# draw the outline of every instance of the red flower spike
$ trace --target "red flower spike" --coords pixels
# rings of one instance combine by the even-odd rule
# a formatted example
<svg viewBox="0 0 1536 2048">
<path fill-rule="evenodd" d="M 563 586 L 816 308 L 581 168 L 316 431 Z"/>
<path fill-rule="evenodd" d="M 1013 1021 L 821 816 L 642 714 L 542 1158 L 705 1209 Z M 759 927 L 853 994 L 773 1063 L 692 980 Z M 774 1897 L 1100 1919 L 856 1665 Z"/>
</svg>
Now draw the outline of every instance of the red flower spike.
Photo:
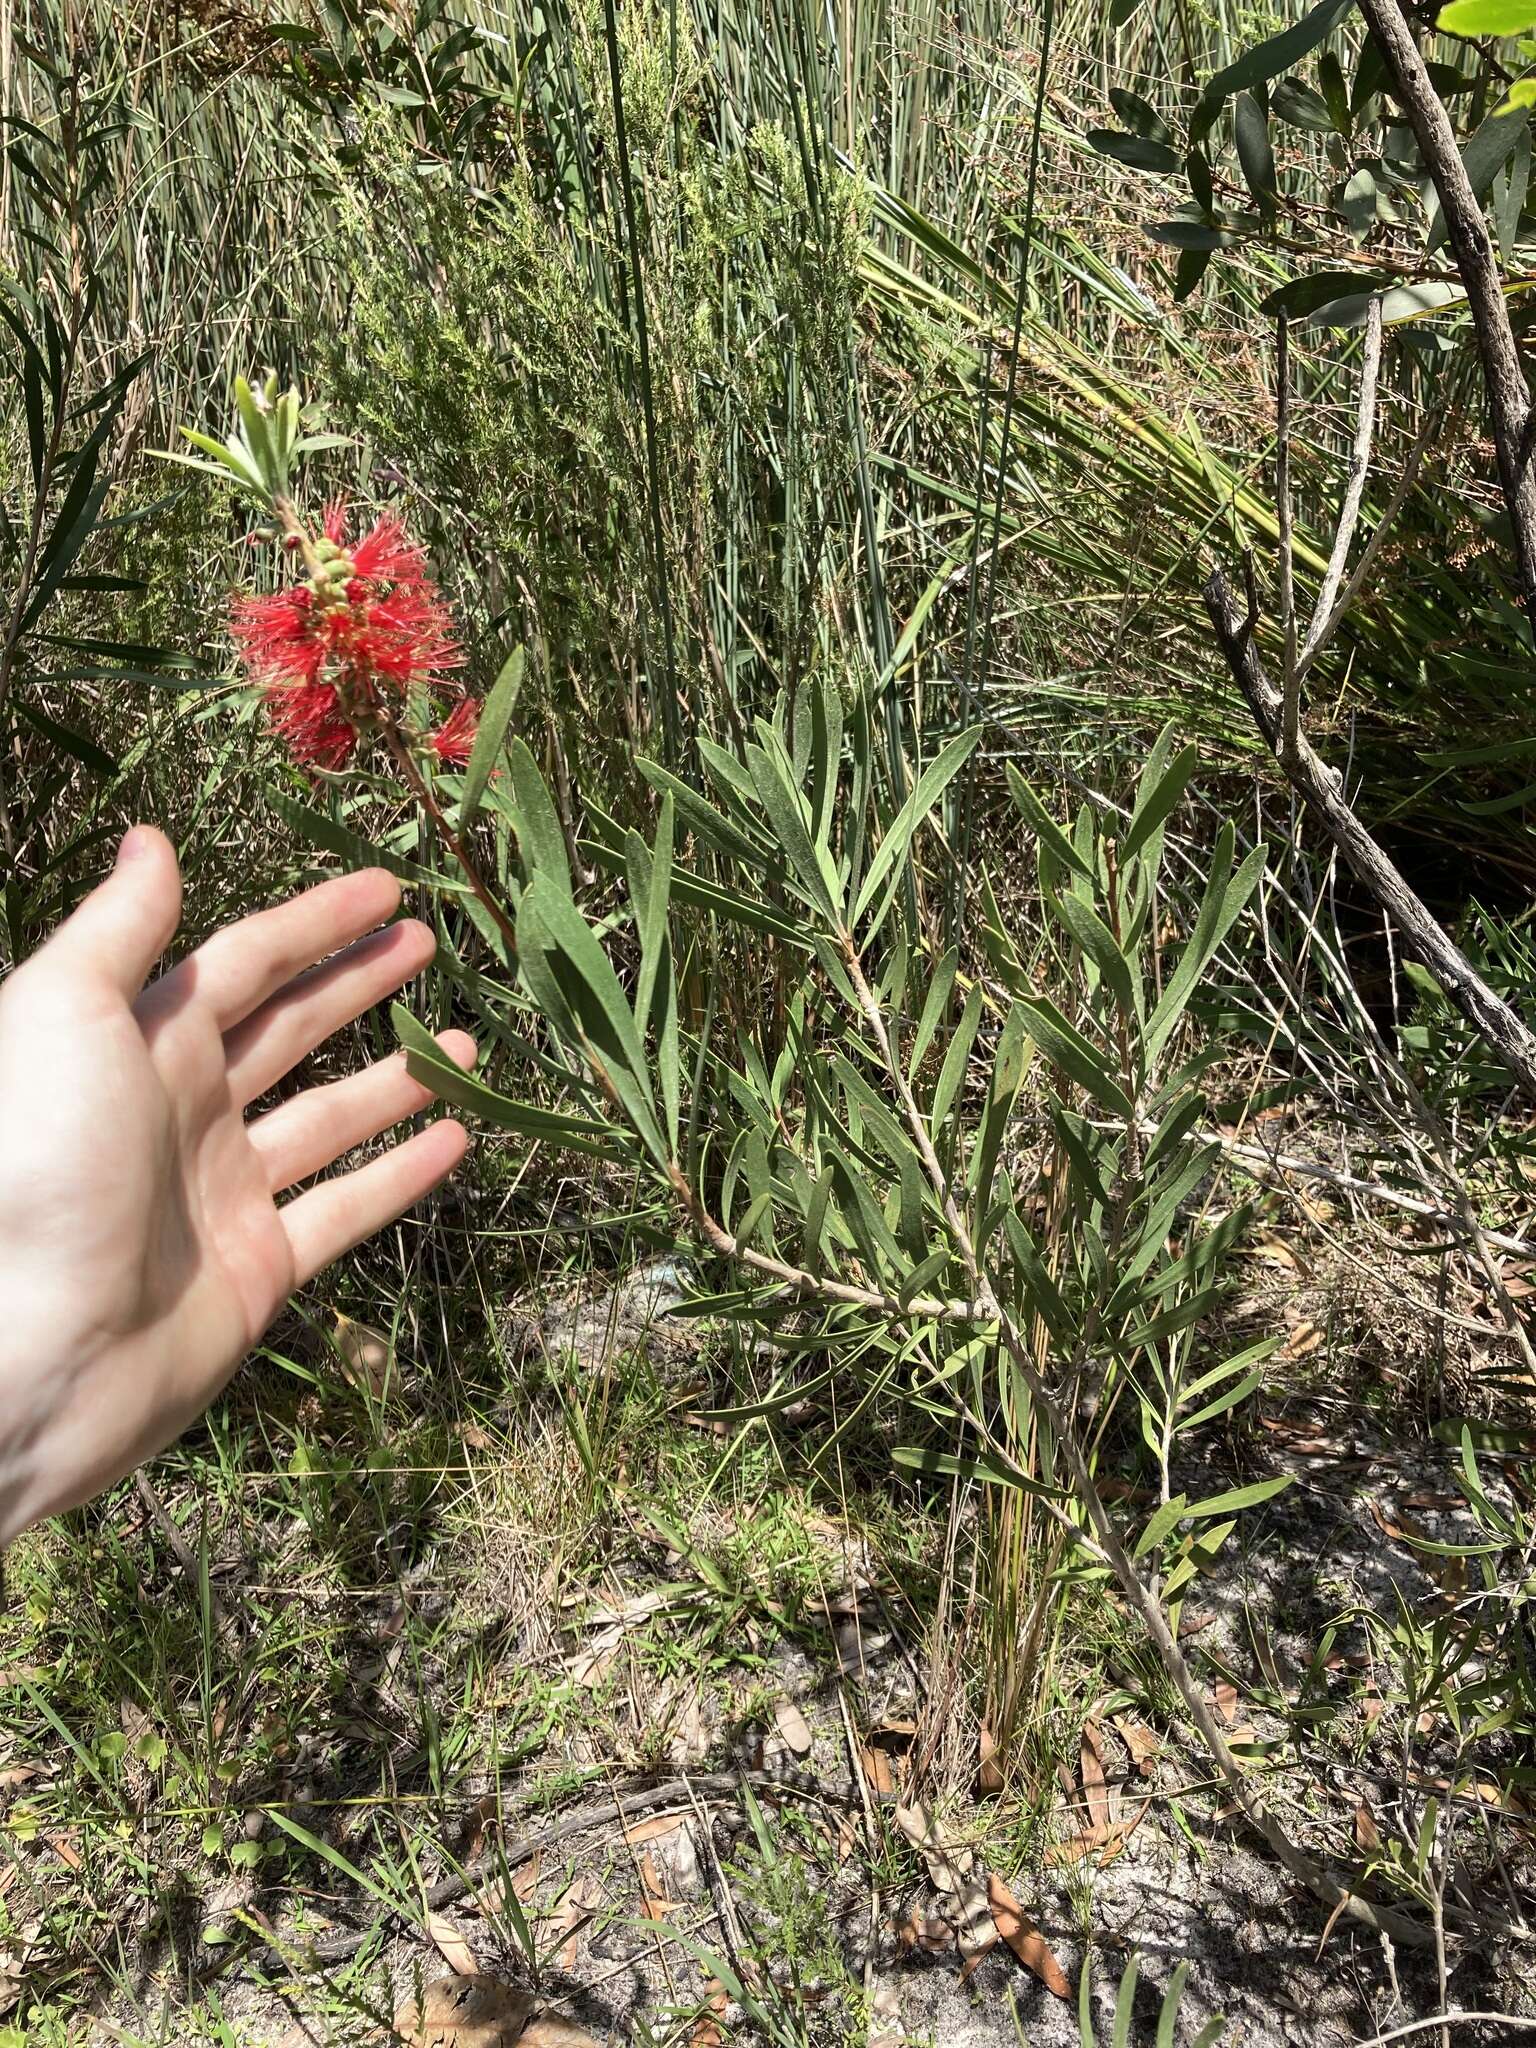
<svg viewBox="0 0 1536 2048">
<path fill-rule="evenodd" d="M 459 701 L 436 731 L 429 735 L 428 743 L 443 766 L 463 769 L 467 765 L 475 740 L 481 708 L 480 700 L 466 696 Z"/>
<path fill-rule="evenodd" d="M 345 505 L 338 500 L 326 509 L 321 554 L 326 557 L 310 580 L 264 597 L 238 601 L 232 615 L 232 634 L 249 674 L 268 693 L 271 725 L 301 762 L 327 767 L 344 765 L 363 726 L 403 708 L 409 688 L 463 659 L 454 639 L 452 619 L 427 571 L 424 551 L 409 537 L 397 515 L 386 514 L 349 550 L 345 542 Z"/>
<path fill-rule="evenodd" d="M 299 683 L 272 685 L 266 693 L 267 716 L 273 731 L 287 746 L 294 759 L 301 764 L 333 770 L 343 768 L 356 748 L 357 730 L 344 711 L 338 691 L 327 683 Z"/>
</svg>

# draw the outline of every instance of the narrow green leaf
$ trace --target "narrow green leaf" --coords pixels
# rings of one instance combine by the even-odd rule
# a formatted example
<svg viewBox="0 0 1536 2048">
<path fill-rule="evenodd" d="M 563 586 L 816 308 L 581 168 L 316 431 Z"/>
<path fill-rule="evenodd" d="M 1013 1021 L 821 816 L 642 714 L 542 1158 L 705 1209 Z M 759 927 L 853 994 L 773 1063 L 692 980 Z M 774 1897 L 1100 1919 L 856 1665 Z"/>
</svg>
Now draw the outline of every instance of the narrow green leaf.
<svg viewBox="0 0 1536 2048">
<path fill-rule="evenodd" d="M 1236 96 L 1233 111 L 1235 140 L 1241 169 L 1250 192 L 1262 212 L 1273 210 L 1277 195 L 1275 160 L 1270 140 L 1266 113 L 1251 91 L 1243 91 Z"/>
<path fill-rule="evenodd" d="M 1225 101 L 1236 93 L 1260 85 L 1290 69 L 1333 33 L 1349 12 L 1354 0 L 1322 0 L 1299 21 L 1247 50 L 1208 80 L 1192 118 L 1191 131 L 1197 138 L 1208 133 Z"/>
<path fill-rule="evenodd" d="M 560 1148 L 580 1151 L 599 1156 L 613 1156 L 621 1133 L 613 1126 L 515 1101 L 497 1092 L 454 1064 L 423 1025 L 400 1004 L 391 1007 L 392 1023 L 406 1053 L 408 1071 L 442 1099 L 497 1125 Z"/>
<path fill-rule="evenodd" d="M 530 878 L 541 877 L 569 901 L 571 882 L 565 836 L 551 795 L 534 758 L 521 736 L 516 736 L 507 751 L 511 780 L 511 808 L 521 859 Z"/>
<path fill-rule="evenodd" d="M 1122 864 L 1135 857 L 1154 837 L 1178 804 L 1198 762 L 1198 749 L 1193 745 L 1184 746 L 1164 768 L 1163 763 L 1173 730 L 1170 723 L 1159 737 L 1142 778 L 1133 812 L 1119 845 Z"/>
<path fill-rule="evenodd" d="M 1028 1033 L 1044 1056 L 1083 1088 L 1101 1106 L 1126 1119 L 1133 1115 L 1133 1104 L 1103 1062 L 1100 1054 L 1047 997 L 1022 998 L 1020 1006 Z"/>
<path fill-rule="evenodd" d="M 1133 982 L 1131 966 L 1112 934 L 1094 909 L 1080 897 L 1070 891 L 1053 898 L 1052 908 L 1084 955 L 1094 966 L 1113 997 L 1122 1017 L 1128 1020 L 1134 1019 L 1139 1008 L 1137 987 Z"/>
<path fill-rule="evenodd" d="M 1030 1052 L 1022 1009 L 1016 1002 L 1006 1018 L 999 1038 L 986 1100 L 971 1161 L 970 1175 L 973 1201 L 978 1218 L 986 1214 L 998 1156 L 1028 1065 Z"/>
<path fill-rule="evenodd" d="M 1181 155 L 1165 141 L 1147 136 L 1098 127 L 1087 130 L 1086 140 L 1096 152 L 1135 170 L 1156 175 L 1174 175 L 1181 169 Z"/>
<path fill-rule="evenodd" d="M 902 1467 L 925 1475 L 958 1478 L 980 1484 L 997 1485 L 1054 1500 L 1066 1498 L 1061 1489 L 1051 1487 L 1030 1478 L 999 1455 L 979 1451 L 963 1456 L 923 1447 L 895 1446 L 891 1453 L 893 1462 Z"/>
<path fill-rule="evenodd" d="M 610 961 L 584 916 L 543 872 L 537 873 L 522 896 L 519 921 L 530 915 L 541 925 L 559 970 L 562 964 L 570 974 L 559 974 L 565 999 L 582 1032 L 584 1042 L 614 1086 L 643 1135 L 657 1136 L 644 1048 L 636 1022 Z"/>
<path fill-rule="evenodd" d="M 1187 1510 L 1187 1498 L 1182 1492 L 1160 1506 L 1147 1521 L 1133 1551 L 1133 1557 L 1140 1558 L 1147 1555 L 1160 1546 L 1179 1524 Z"/>
<path fill-rule="evenodd" d="M 1285 1474 L 1225 1492 L 1188 1505 L 1183 1519 L 1205 1519 L 1234 1514 L 1273 1498 L 1293 1483 L 1295 1474 Z"/>
<path fill-rule="evenodd" d="M 930 1133 L 936 1145 L 939 1141 L 962 1083 L 982 1013 L 983 997 L 980 987 L 973 987 L 968 997 L 959 1023 L 946 1050 L 929 1112 Z"/>
<path fill-rule="evenodd" d="M 804 801 L 792 783 L 780 748 L 771 753 L 763 745 L 749 744 L 745 751 L 756 794 L 776 840 L 808 901 L 834 926 L 841 924 L 841 890 L 826 854 L 812 840 Z"/>
<path fill-rule="evenodd" d="M 942 957 L 928 986 L 921 1015 L 908 1056 L 907 1068 L 909 1079 L 915 1075 L 947 1010 L 958 968 L 958 949 L 952 947 Z"/>
<path fill-rule="evenodd" d="M 1230 868 L 1235 835 L 1229 822 L 1222 827 L 1212 857 L 1210 878 L 1192 934 L 1166 983 L 1164 993 L 1147 1025 L 1146 1055 L 1149 1066 L 1153 1064 L 1182 1017 L 1216 951 L 1248 901 L 1263 871 L 1268 848 L 1262 843 L 1252 850 L 1234 876 Z"/>
<path fill-rule="evenodd" d="M 1006 780 L 1016 805 L 1028 826 L 1064 867 L 1090 882 L 1095 880 L 1094 870 L 1082 857 L 1065 833 L 1049 815 L 1038 797 L 1011 761 L 1005 768 Z"/>
<path fill-rule="evenodd" d="M 712 848 L 729 855 L 756 872 L 776 872 L 777 865 L 768 849 L 751 838 L 696 791 L 660 765 L 642 757 L 635 763 L 643 779 L 661 795 L 673 795 L 679 817 Z"/>
<path fill-rule="evenodd" d="M 437 872 L 390 853 L 333 818 L 276 792 L 268 798 L 271 807 L 289 828 L 312 843 L 340 857 L 351 870 L 381 866 L 401 880 L 440 893 L 463 895 L 466 887 Z"/>
<path fill-rule="evenodd" d="M 882 839 L 865 876 L 855 904 L 851 922 L 857 926 L 886 877 L 905 856 L 915 834 L 939 800 L 948 784 L 966 763 L 980 741 L 984 728 L 976 725 L 949 742 L 923 772 Z"/>
<path fill-rule="evenodd" d="M 468 826 L 480 807 L 490 777 L 501 761 L 507 732 L 521 689 L 525 670 L 525 649 L 520 645 L 506 659 L 482 708 L 476 734 L 464 775 L 460 797 L 459 820 L 460 830 Z"/>
</svg>

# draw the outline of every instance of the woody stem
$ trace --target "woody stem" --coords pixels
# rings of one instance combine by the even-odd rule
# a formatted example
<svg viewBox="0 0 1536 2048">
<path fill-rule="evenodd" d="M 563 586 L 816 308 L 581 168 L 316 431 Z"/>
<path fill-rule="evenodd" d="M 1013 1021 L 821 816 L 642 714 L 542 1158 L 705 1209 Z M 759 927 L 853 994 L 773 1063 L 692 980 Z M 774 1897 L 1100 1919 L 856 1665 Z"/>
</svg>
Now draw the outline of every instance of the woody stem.
<svg viewBox="0 0 1536 2048">
<path fill-rule="evenodd" d="M 475 860 L 461 837 L 448 822 L 427 779 L 423 776 L 404 739 L 393 724 L 384 724 L 383 730 L 387 745 L 403 778 L 431 823 L 437 835 L 453 856 L 472 892 L 493 922 L 507 947 L 509 958 L 516 959 L 517 947 L 514 923 L 484 879 Z"/>
</svg>

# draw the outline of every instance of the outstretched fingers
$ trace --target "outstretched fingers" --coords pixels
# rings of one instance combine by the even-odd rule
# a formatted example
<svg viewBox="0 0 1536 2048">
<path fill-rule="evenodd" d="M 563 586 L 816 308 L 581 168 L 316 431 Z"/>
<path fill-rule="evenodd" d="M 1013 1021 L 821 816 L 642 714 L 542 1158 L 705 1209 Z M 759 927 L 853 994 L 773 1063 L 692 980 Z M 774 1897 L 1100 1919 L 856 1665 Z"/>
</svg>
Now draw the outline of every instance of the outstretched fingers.
<svg viewBox="0 0 1536 2048">
<path fill-rule="evenodd" d="M 436 948 L 432 929 L 417 920 L 406 920 L 370 934 L 282 988 L 224 1037 L 228 1081 L 234 1099 L 245 1105 L 257 1099 L 334 1032 L 387 997 L 428 964 Z"/>
<path fill-rule="evenodd" d="M 399 907 L 400 883 L 384 869 L 369 869 L 333 878 L 289 900 L 245 918 L 218 931 L 158 984 L 154 993 L 158 1003 L 174 1003 L 189 992 L 212 1009 L 221 1030 L 228 1033 L 297 978 L 385 923 Z"/>
<path fill-rule="evenodd" d="M 469 1134 L 453 1120 L 438 1120 L 409 1140 L 354 1171 L 325 1182 L 284 1205 L 278 1212 L 289 1239 L 298 1287 L 306 1286 L 325 1266 L 404 1213 L 448 1176 L 466 1153 Z"/>
<path fill-rule="evenodd" d="M 309 1090 L 256 1119 L 248 1127 L 249 1138 L 265 1167 L 270 1187 L 275 1194 L 326 1168 L 344 1153 L 429 1106 L 434 1092 L 410 1076 L 404 1053 L 397 1053 L 353 1075 Z M 475 1057 L 475 1040 L 460 1030 L 442 1032 L 436 1041 L 459 1068 L 470 1069 Z"/>
</svg>

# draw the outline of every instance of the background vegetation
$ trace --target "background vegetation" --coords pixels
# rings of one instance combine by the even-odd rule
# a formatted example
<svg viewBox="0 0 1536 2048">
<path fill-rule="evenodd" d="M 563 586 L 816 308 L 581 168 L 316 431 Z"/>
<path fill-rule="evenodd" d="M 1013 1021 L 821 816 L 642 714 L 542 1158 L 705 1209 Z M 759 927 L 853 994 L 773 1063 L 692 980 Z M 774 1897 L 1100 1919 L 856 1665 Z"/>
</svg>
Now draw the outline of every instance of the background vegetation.
<svg viewBox="0 0 1536 2048">
<path fill-rule="evenodd" d="M 1520 2013 L 1531 1844 L 1528 1137 L 1498 1069 L 1297 815 L 1212 642 L 1198 594 L 1212 555 L 1257 555 L 1275 659 L 1275 307 L 1291 312 L 1293 563 L 1304 614 L 1320 588 L 1352 443 L 1364 293 L 1389 293 L 1383 400 L 1362 530 L 1383 529 L 1367 582 L 1308 678 L 1309 730 L 1414 882 L 1499 989 L 1529 993 L 1531 665 L 1465 306 L 1360 22 L 1324 8 L 1270 70 L 1250 59 L 1292 16 L 1216 5 L 637 4 L 192 4 L 153 14 L 93 0 L 8 1 L 3 37 L 0 789 L 5 957 L 24 957 L 90 885 L 124 823 L 152 817 L 182 849 L 190 940 L 339 860 L 395 860 L 444 944 L 409 1013 L 475 1028 L 514 1135 L 487 1130 L 462 1181 L 301 1301 L 221 1407 L 149 1476 L 19 1548 L 0 1634 L 0 2023 L 19 2040 L 365 2038 L 423 1970 L 471 1962 L 640 2039 L 1017 2038 L 1106 2040 L 1126 1954 L 1130 2040 L 1151 2039 L 1180 1954 L 1191 1955 L 1181 2039 L 1225 2008 L 1252 2039 L 1355 2040 L 1456 2007 Z M 557 1016 L 440 873 L 427 824 L 389 774 L 312 779 L 283 758 L 229 655 L 227 596 L 287 575 L 236 490 L 160 460 L 186 422 L 223 436 L 234 376 L 271 366 L 338 441 L 309 458 L 302 499 L 399 503 L 455 605 L 478 691 L 524 650 L 505 774 L 483 794 L 478 850 L 507 899 L 556 874 L 631 992 L 655 973 L 644 855 L 672 831 L 684 1177 L 740 1245 L 787 1257 L 807 1234 L 875 1293 L 938 1285 L 931 1194 L 912 1196 L 890 1062 L 807 934 L 838 936 L 741 761 L 777 755 L 854 884 L 884 841 L 890 882 L 865 964 L 975 1238 L 1008 1246 L 1021 1362 L 1049 1388 L 1185 1652 L 1191 1706 L 1107 1565 L 1054 1515 L 1062 1437 L 1030 1385 L 885 1315 L 751 1293 L 638 1146 L 560 1151 L 558 1115 L 601 1113 Z M 1518 49 L 1429 44 L 1493 220 L 1521 322 L 1529 113 L 1500 111 Z M 648 1872 L 612 1807 L 687 1770 L 736 1817 L 693 1829 L 706 1876 Z M 1387 1938 L 1280 1883 L 1242 1782 L 1343 1889 L 1392 1915 Z M 507 1881 L 446 1924 L 425 1895 L 501 1843 Z M 737 1789 L 786 1762 L 840 1812 Z M 1016 1004 L 1083 1035 L 1025 1061 Z M 1161 1043 L 1155 1021 L 1180 957 L 1197 958 Z M 561 1831 L 603 1795 L 609 1846 Z M 1132 960 L 1125 995 L 1082 905 Z M 395 1043 L 378 1017 L 336 1059 Z M 1110 1129 L 1128 1099 L 1164 1134 Z M 967 1917 L 979 1884 L 995 1955 Z"/>
</svg>

